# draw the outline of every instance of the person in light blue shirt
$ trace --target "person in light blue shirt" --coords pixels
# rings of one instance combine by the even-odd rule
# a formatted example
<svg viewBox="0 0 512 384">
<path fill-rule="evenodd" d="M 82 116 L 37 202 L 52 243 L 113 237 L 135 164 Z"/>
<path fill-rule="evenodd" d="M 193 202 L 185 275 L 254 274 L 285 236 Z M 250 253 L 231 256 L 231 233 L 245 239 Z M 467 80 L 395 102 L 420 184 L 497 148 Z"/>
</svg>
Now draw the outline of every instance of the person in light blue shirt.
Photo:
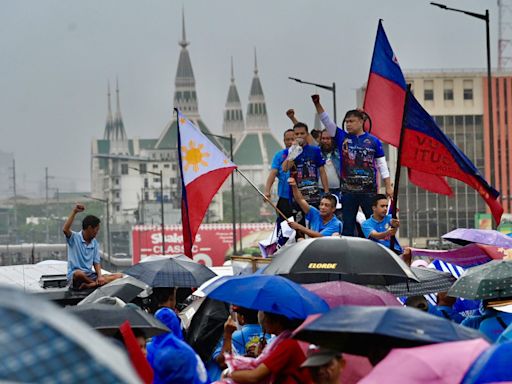
<svg viewBox="0 0 512 384">
<path fill-rule="evenodd" d="M 309 223 L 309 228 L 306 227 L 296 222 L 289 222 L 290 227 L 298 231 L 300 231 L 311 238 L 330 236 L 337 234 L 341 235 L 343 228 L 342 222 L 334 215 L 339 204 L 337 197 L 331 194 L 325 194 L 320 201 L 319 209 L 316 208 L 308 204 L 297 187 L 297 184 L 294 178 L 291 177 L 287 180 L 290 186 L 295 200 L 301 209 L 306 215 L 306 219 Z"/>
<path fill-rule="evenodd" d="M 63 226 L 63 231 L 66 237 L 68 248 L 68 264 L 67 279 L 70 285 L 76 289 L 85 289 L 98 287 L 123 276 L 119 274 L 102 275 L 99 251 L 99 244 L 95 238 L 99 232 L 100 226 L 100 219 L 95 216 L 91 215 L 86 216 L 82 222 L 82 231 L 78 232 L 71 231 L 71 227 L 76 215 L 85 210 L 85 206 L 77 203 Z"/>
<path fill-rule="evenodd" d="M 278 179 L 278 197 L 277 206 L 287 217 L 291 217 L 293 212 L 290 189 L 287 181 L 291 172 L 282 170 L 282 163 L 287 159 L 287 150 L 293 143 L 295 136 L 293 129 L 290 129 L 284 132 L 283 141 L 286 148 L 277 152 L 274 156 L 269 174 L 266 181 L 264 192 L 265 197 L 270 200 L 271 196 L 271 190 L 276 178 Z"/>
<path fill-rule="evenodd" d="M 365 237 L 381 244 L 387 248 L 390 248 L 390 241 L 391 237 L 396 235 L 399 225 L 399 219 L 392 219 L 391 215 L 387 214 L 388 208 L 388 200 L 386 195 L 381 194 L 377 194 L 374 199 L 372 206 L 373 214 L 367 220 L 362 223 L 362 230 Z M 403 251 L 397 239 L 394 246 L 394 252 L 400 255 Z"/>
</svg>

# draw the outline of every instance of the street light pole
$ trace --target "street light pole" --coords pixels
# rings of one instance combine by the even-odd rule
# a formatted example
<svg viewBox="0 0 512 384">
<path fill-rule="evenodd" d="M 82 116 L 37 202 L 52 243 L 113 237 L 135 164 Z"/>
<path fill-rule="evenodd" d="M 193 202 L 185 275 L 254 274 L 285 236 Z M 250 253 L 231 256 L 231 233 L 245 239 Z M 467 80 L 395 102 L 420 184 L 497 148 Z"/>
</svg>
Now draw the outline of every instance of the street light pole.
<svg viewBox="0 0 512 384">
<path fill-rule="evenodd" d="M 452 8 L 440 3 L 432 2 L 430 4 L 438 7 L 444 10 L 458 12 L 485 21 L 486 25 L 486 49 L 487 71 L 488 114 L 489 132 L 490 176 L 489 174 L 489 179 L 491 186 L 494 186 L 495 181 L 494 172 L 494 154 L 492 150 L 494 143 L 493 118 L 492 89 L 491 66 L 490 28 L 490 23 L 489 10 L 486 8 L 485 14 L 481 14 L 460 9 Z M 496 229 L 496 224 L 493 218 L 493 229 Z"/>
<path fill-rule="evenodd" d="M 302 84 L 312 85 L 332 92 L 333 96 L 333 108 L 334 122 L 336 123 L 337 119 L 336 100 L 336 86 L 334 81 L 331 86 L 326 85 L 305 81 L 304 81 L 300 79 L 292 77 L 288 77 L 288 79 L 295 81 Z"/>
</svg>

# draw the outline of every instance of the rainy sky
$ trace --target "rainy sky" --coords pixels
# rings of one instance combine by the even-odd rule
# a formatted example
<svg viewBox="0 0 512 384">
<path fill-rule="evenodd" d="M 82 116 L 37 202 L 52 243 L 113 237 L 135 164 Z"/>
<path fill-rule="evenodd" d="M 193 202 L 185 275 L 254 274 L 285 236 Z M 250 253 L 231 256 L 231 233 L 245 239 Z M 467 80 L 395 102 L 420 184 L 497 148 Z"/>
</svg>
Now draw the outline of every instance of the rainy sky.
<svg viewBox="0 0 512 384">
<path fill-rule="evenodd" d="M 289 81 L 288 75 L 312 82 L 329 84 L 336 81 L 338 115 L 356 106 L 355 91 L 367 78 L 378 19 L 382 18 L 389 39 L 403 69 L 485 69 L 485 22 L 465 15 L 441 10 L 422 0 L 266 0 L 252 1 L 230 0 L 190 0 L 186 1 L 156 0 L 0 0 L 0 133 L 0 151 L 15 154 L 19 194 L 33 195 L 41 192 L 44 179 L 44 168 L 48 166 L 52 187 L 65 191 L 90 191 L 91 139 L 102 137 L 107 113 L 107 82 L 113 87 L 118 77 L 123 118 L 128 137 L 157 138 L 172 115 L 172 102 L 181 35 L 181 10 L 185 9 L 187 39 L 194 72 L 201 116 L 213 133 L 221 133 L 223 112 L 230 79 L 230 57 L 234 60 L 236 82 L 245 113 L 254 64 L 253 51 L 257 49 L 259 72 L 267 104 L 271 129 L 280 137 L 288 122 L 284 112 L 291 107 L 296 109 L 300 119 L 312 124 L 314 111 L 309 99 L 311 93 L 319 91 L 327 107 L 331 108 L 331 93 Z M 482 13 L 488 8 L 491 15 L 492 66 L 497 65 L 498 11 L 496 0 L 449 0 L 446 5 Z"/>
</svg>

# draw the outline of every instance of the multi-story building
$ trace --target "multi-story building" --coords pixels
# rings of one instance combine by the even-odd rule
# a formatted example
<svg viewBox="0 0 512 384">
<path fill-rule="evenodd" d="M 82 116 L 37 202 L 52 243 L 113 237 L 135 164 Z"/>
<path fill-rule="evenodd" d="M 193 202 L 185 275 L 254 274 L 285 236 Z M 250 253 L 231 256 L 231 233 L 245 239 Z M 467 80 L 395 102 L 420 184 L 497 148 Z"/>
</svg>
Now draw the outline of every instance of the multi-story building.
<svg viewBox="0 0 512 384">
<path fill-rule="evenodd" d="M 512 101 L 506 98 L 511 89 L 512 78 L 502 75 L 495 75 L 493 82 L 494 142 L 489 146 L 488 106 L 486 72 L 477 70 L 433 70 L 431 71 L 410 71 L 405 74 L 407 83 L 411 84 L 413 92 L 416 98 L 436 121 L 440 127 L 470 159 L 489 182 L 491 172 L 489 160 L 492 153 L 495 157 L 495 188 L 501 191 L 502 203 L 506 212 L 510 212 L 510 167 L 512 156 L 508 150 L 510 129 L 507 118 L 507 109 L 512 110 Z M 414 244 L 425 245 L 425 240 L 437 241 L 444 234 L 455 228 L 471 228 L 479 224 L 475 222 L 477 216 L 487 211 L 485 203 L 478 193 L 465 184 L 453 179 L 447 179 L 454 192 L 454 196 L 450 197 L 431 193 L 417 187 L 408 181 L 406 169 L 402 168 L 399 196 L 399 204 L 401 224 L 400 237 L 409 239 Z M 396 149 L 386 145 L 386 151 L 391 173 L 394 177 L 396 166 Z M 358 91 L 358 104 L 362 105 L 364 87 Z"/>
</svg>

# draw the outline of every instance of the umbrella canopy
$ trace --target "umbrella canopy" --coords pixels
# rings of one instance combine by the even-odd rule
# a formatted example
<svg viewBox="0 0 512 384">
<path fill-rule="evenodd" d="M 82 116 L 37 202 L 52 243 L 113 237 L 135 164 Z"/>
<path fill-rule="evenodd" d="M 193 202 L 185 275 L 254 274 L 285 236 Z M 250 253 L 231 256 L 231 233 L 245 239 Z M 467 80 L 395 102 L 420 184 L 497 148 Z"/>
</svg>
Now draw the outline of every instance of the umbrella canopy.
<svg viewBox="0 0 512 384">
<path fill-rule="evenodd" d="M 80 306 L 66 307 L 65 310 L 79 318 L 104 335 L 111 336 L 115 334 L 127 319 L 133 329 L 139 329 L 143 330 L 147 338 L 171 331 L 166 326 L 151 315 L 140 309 L 127 306 L 120 308 L 119 307 L 105 304 L 85 304 Z"/>
<path fill-rule="evenodd" d="M 54 304 L 36 296 L 26 294 L 13 288 L 0 287 L 0 382 L 64 383 L 90 382 L 93 377 L 95 383 L 140 383 L 137 376 L 125 354 L 87 325 Z"/>
<path fill-rule="evenodd" d="M 417 279 L 406 264 L 395 254 L 381 245 L 371 240 L 353 237 L 336 238 L 332 237 L 322 237 L 324 238 L 308 239 L 280 249 L 273 257 L 272 262 L 264 269 L 263 274 L 285 276 L 299 283 L 314 283 L 326 281 L 340 280 L 363 285 L 385 285 Z"/>
<path fill-rule="evenodd" d="M 512 261 L 500 260 L 494 260 L 485 264 L 469 269 L 456 281 L 448 292 L 449 296 L 460 297 L 467 299 L 498 299 L 512 297 Z"/>
<path fill-rule="evenodd" d="M 342 281 L 334 281 L 328 282 L 302 285 L 307 289 L 324 299 L 331 308 L 344 305 L 357 305 L 380 306 L 399 306 L 401 305 L 395 296 L 386 292 Z"/>
<path fill-rule="evenodd" d="M 201 264 L 191 261 L 180 259 L 171 258 L 167 259 L 138 263 L 132 266 L 123 272 L 142 281 L 152 287 L 199 287 L 202 283 L 217 275 L 207 267 Z"/>
<path fill-rule="evenodd" d="M 188 344 L 193 348 L 203 361 L 208 361 L 222 336 L 224 331 L 224 325 L 229 315 L 229 304 L 206 297 L 196 299 L 191 305 L 192 307 L 199 301 L 199 305 L 193 314 L 188 312 L 192 317 L 188 319 L 190 323 L 185 338 Z M 183 310 L 186 312 L 191 310 L 190 306 Z"/>
<path fill-rule="evenodd" d="M 310 314 L 327 312 L 329 308 L 326 302 L 317 295 L 311 292 L 299 285 L 283 277 L 258 274 L 253 275 L 235 276 L 227 276 L 221 278 L 204 288 L 204 291 L 207 297 L 241 306 L 249 309 L 260 310 L 277 314 L 283 315 L 289 318 L 298 319 L 304 319 Z"/>
<path fill-rule="evenodd" d="M 344 306 L 335 308 L 313 321 L 296 334 L 295 338 L 324 346 L 334 350 L 364 356 L 369 356 L 374 346 L 385 348 L 411 347 L 444 342 L 473 339 L 483 337 L 481 333 L 475 330 L 461 326 L 447 319 L 431 315 L 420 310 L 404 307 L 381 307 Z"/>
<path fill-rule="evenodd" d="M 419 281 L 402 282 L 385 286 L 386 290 L 396 296 L 406 296 L 423 295 L 431 293 L 444 292 L 448 290 L 453 285 L 456 280 L 456 278 L 449 273 L 443 272 L 428 268 L 415 267 L 411 267 L 411 269 Z"/>
<path fill-rule="evenodd" d="M 472 243 L 476 243 L 507 248 L 512 248 L 512 238 L 498 231 L 494 230 L 473 229 L 459 228 L 448 233 L 442 236 L 442 238 L 460 245 L 466 245 Z"/>
<path fill-rule="evenodd" d="M 123 278 L 115 280 L 96 289 L 89 295 L 77 304 L 80 305 L 92 303 L 104 297 L 116 297 L 120 299 L 124 302 L 129 302 L 142 293 L 149 295 L 151 292 L 151 288 L 145 283 L 131 276 L 124 276 Z"/>
<path fill-rule="evenodd" d="M 398 383 L 419 384 L 427 383 L 432 384 L 459 384 L 468 368 L 479 355 L 491 345 L 483 339 L 475 339 L 430 345 L 412 348 L 400 349 L 394 349 L 364 378 L 358 384 L 394 384 Z"/>
<path fill-rule="evenodd" d="M 461 384 L 493 383 L 506 382 L 512 382 L 511 355 L 512 357 L 512 341 L 499 344 L 494 344 L 477 358 L 467 372 Z"/>
</svg>

